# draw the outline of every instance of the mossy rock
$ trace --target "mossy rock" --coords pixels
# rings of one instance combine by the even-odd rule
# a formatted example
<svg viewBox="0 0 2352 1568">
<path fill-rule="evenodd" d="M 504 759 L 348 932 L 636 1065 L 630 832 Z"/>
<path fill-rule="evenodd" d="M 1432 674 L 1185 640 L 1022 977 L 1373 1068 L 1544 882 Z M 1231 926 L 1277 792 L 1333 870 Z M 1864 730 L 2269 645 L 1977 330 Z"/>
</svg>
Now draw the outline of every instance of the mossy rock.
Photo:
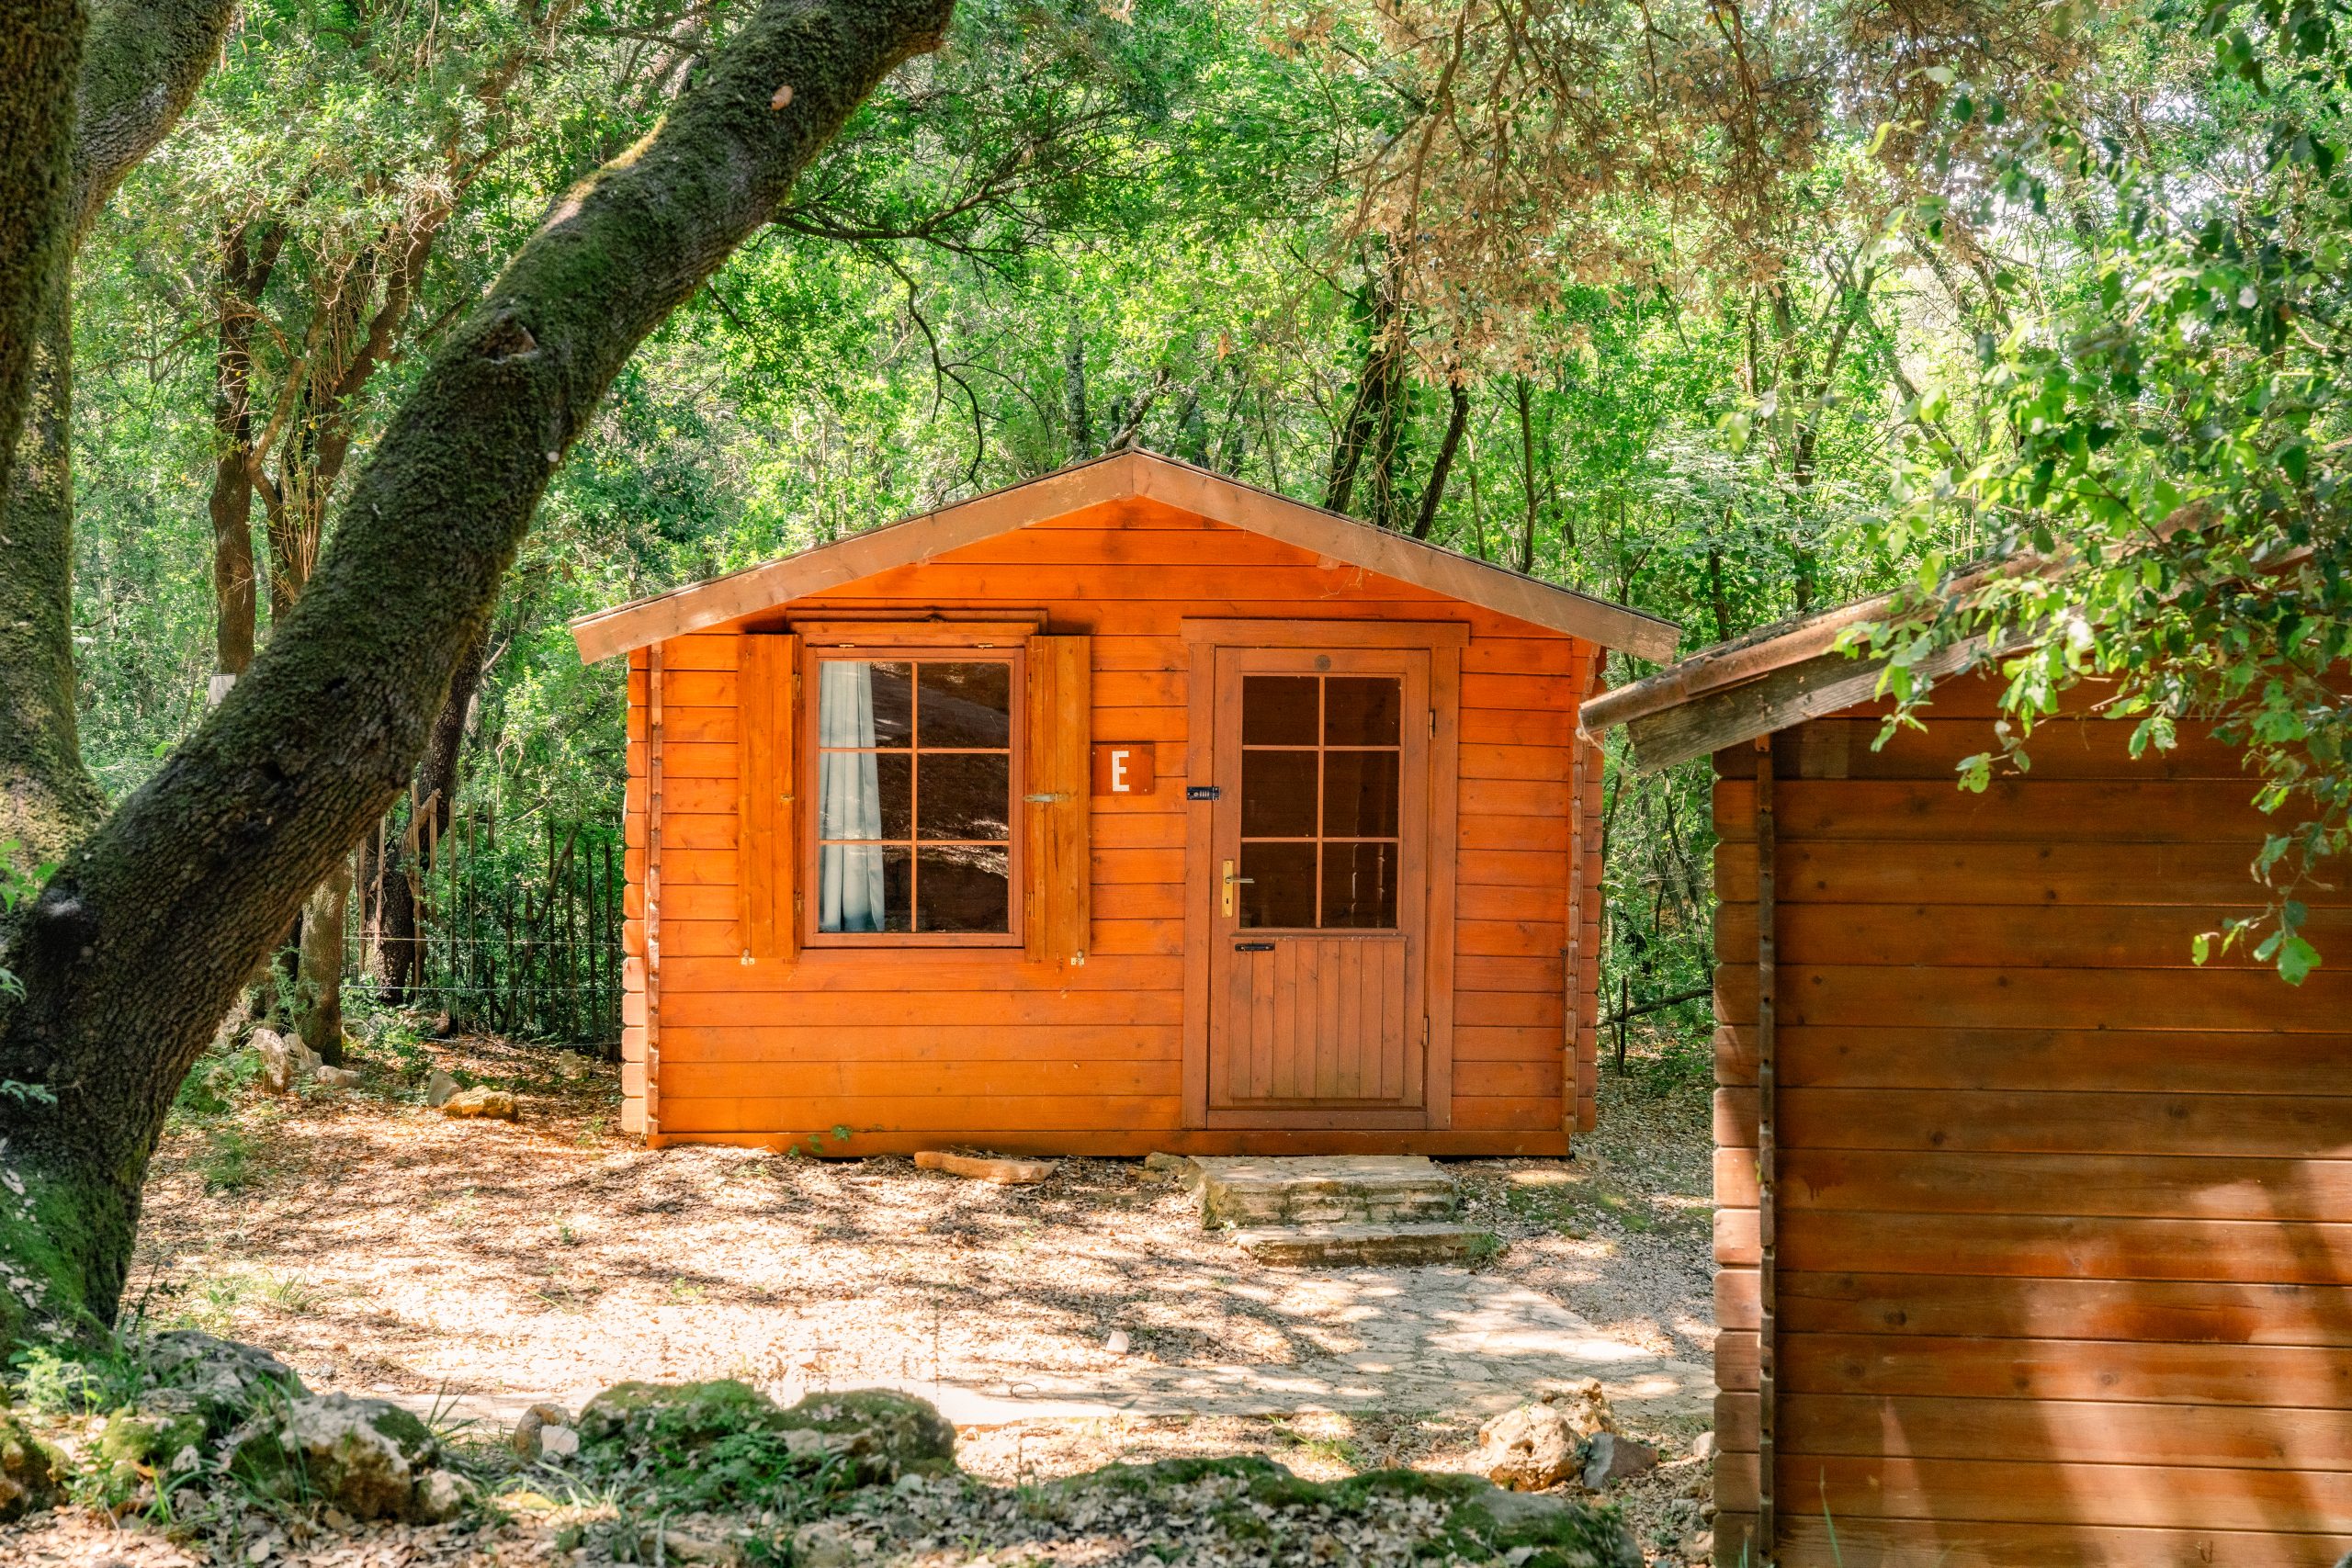
<svg viewBox="0 0 2352 1568">
<path fill-rule="evenodd" d="M 209 1434 L 205 1418 L 195 1407 L 194 1398 L 179 1391 L 152 1391 L 139 1407 L 118 1410 L 108 1416 L 95 1449 L 98 1485 L 105 1502 L 119 1506 L 133 1495 L 146 1477 L 192 1472 L 199 1466 Z"/>
<path fill-rule="evenodd" d="M 179 1330 L 157 1335 L 147 1348 L 147 1369 L 160 1389 L 184 1393 L 192 1403 L 190 1407 L 202 1417 L 208 1437 L 223 1437 L 266 1411 L 280 1409 L 290 1400 L 309 1395 L 309 1390 L 293 1369 L 273 1355 L 258 1348 L 194 1331 Z M 153 1395 L 141 1401 L 142 1410 L 156 1408 Z"/>
<path fill-rule="evenodd" d="M 656 1500 L 679 1506 L 715 1506 L 771 1500 L 781 1492 L 887 1483 L 906 1473 L 948 1473 L 954 1471 L 954 1428 L 922 1400 L 885 1391 L 854 1391 L 810 1395 L 787 1411 L 740 1381 L 722 1380 L 684 1384 L 623 1383 L 598 1394 L 584 1406 L 578 1422 L 582 1463 L 592 1472 L 635 1480 Z"/>
<path fill-rule="evenodd" d="M 14 1417 L 0 1410 L 0 1523 L 53 1506 L 59 1497 L 58 1469 L 48 1449 Z"/>
<path fill-rule="evenodd" d="M 616 1444 L 637 1445 L 657 1437 L 668 1443 L 692 1448 L 752 1427 L 765 1427 L 783 1412 L 772 1400 L 739 1380 L 716 1380 L 678 1384 L 625 1382 L 596 1394 L 582 1410 L 577 1426 L 583 1450 L 609 1448 Z"/>
<path fill-rule="evenodd" d="M 906 1473 L 943 1475 L 956 1472 L 956 1431 L 929 1402 L 892 1391 L 869 1389 L 810 1394 L 779 1415 L 782 1427 L 855 1439 L 849 1450 L 857 1458 L 887 1467 L 886 1482 Z"/>
<path fill-rule="evenodd" d="M 257 1492 L 284 1501 L 329 1503 L 357 1519 L 407 1517 L 415 1506 L 417 1483 L 434 1468 L 439 1453 L 430 1432 L 413 1414 L 387 1401 L 331 1394 L 291 1400 L 282 1413 L 260 1416 L 231 1441 L 230 1471 Z"/>
</svg>

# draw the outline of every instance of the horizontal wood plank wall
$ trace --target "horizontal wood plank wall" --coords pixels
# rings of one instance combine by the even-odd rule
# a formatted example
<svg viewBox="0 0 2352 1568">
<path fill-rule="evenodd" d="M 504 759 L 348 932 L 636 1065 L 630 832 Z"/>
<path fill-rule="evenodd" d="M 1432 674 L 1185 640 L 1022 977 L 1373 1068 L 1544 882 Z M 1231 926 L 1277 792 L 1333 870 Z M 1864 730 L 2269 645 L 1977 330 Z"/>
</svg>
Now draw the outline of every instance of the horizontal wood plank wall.
<svg viewBox="0 0 2352 1568">
<path fill-rule="evenodd" d="M 1027 963 L 1019 951 L 806 951 L 795 961 L 742 963 L 737 917 L 737 635 L 729 627 L 667 642 L 661 1127 L 663 1139 L 814 1142 L 824 1154 L 899 1151 L 952 1139 L 1023 1149 L 1137 1153 L 1158 1148 L 1364 1151 L 1408 1146 L 1432 1153 L 1565 1153 L 1565 1106 L 1591 1125 L 1590 1027 L 1580 1032 L 1579 1083 L 1570 1084 L 1561 1048 L 1569 987 L 1564 975 L 1572 825 L 1569 747 L 1593 649 L 1571 638 L 1148 502 L 1129 502 L 1076 513 L 794 604 L 789 613 L 1044 609 L 1052 631 L 1091 634 L 1093 739 L 1150 743 L 1156 758 L 1152 796 L 1091 802 L 1092 942 L 1083 968 Z M 1187 666 L 1181 623 L 1192 617 L 1457 620 L 1472 627 L 1463 658 L 1452 1130 L 1430 1134 L 1187 1134 L 1181 1129 Z M 643 656 L 631 672 L 628 952 L 641 958 Z M 628 1049 L 642 1053 L 640 995 L 628 1021 Z M 780 626 L 783 612 L 747 624 Z"/>
<path fill-rule="evenodd" d="M 2036 727 L 2030 773 L 1971 795 L 1954 788 L 1953 763 L 1992 745 L 1984 692 L 1954 692 L 1939 718 L 1871 751 L 1877 719 L 1859 709 L 1776 737 L 1778 1495 L 1785 1565 L 2326 1564 L 2352 1543 L 2352 975 L 2323 970 L 2296 990 L 2240 958 L 2195 968 L 2189 937 L 2251 904 L 2246 871 L 2263 831 L 2233 752 L 2200 736 L 2163 758 L 2131 760 L 2128 723 L 2073 717 Z M 1746 747 L 1718 757 L 1717 1228 L 1719 1561 L 1739 1561 L 1758 1499 L 1754 759 Z M 2314 892 L 2312 928 L 2342 945 L 2352 933 L 2352 900 Z"/>
</svg>

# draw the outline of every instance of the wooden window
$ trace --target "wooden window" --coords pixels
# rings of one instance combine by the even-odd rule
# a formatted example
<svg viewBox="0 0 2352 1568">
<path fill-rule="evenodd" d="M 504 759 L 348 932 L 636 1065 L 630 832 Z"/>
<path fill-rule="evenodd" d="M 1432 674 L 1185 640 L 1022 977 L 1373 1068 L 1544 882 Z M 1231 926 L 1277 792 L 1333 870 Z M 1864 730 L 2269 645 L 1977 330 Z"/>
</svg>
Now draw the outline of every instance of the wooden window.
<svg viewBox="0 0 2352 1568">
<path fill-rule="evenodd" d="M 1023 846 L 1015 828 L 1023 784 L 1022 749 L 1014 743 L 1026 717 L 1023 649 L 926 643 L 814 649 L 806 700 L 805 749 L 809 759 L 803 928 L 811 945 L 909 944 L 1014 945 L 1021 942 Z"/>
<path fill-rule="evenodd" d="M 1395 930 L 1398 920 L 1402 682 L 1389 675 L 1251 674 L 1242 680 L 1238 922 L 1244 928 Z"/>
</svg>

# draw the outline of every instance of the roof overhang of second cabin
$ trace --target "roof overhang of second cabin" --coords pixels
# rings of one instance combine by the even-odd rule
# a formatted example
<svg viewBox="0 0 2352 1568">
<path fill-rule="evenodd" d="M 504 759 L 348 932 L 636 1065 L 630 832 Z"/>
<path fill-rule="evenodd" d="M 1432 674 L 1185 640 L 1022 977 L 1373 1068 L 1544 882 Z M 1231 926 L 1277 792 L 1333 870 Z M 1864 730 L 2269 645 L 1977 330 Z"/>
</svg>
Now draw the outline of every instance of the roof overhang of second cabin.
<svg viewBox="0 0 2352 1568">
<path fill-rule="evenodd" d="M 1209 470 L 1145 451 L 1128 450 L 1069 467 L 968 501 L 752 568 L 579 618 L 571 626 L 583 661 L 594 662 L 678 636 L 734 622 L 788 603 L 1091 507 L 1128 500 L 1150 502 L 1245 530 L 1400 581 L 1652 661 L 1671 659 L 1680 634 L 1672 623 L 1234 480 Z"/>
</svg>

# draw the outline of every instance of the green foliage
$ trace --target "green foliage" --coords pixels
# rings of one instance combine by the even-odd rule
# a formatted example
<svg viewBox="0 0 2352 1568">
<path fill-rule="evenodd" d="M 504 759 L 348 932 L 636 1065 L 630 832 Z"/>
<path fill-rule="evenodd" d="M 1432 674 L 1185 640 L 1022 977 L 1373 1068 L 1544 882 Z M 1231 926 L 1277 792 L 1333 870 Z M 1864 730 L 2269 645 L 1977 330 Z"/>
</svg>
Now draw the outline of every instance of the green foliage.
<svg viewBox="0 0 2352 1568">
<path fill-rule="evenodd" d="M 2243 942 L 2292 984 L 2318 964 L 2298 890 L 2352 845 L 2352 713 L 2345 676 L 2352 648 L 2352 188 L 2343 164 L 2351 128 L 2352 41 L 2341 6 L 2266 3 L 2158 14 L 2212 43 L 2215 67 L 2194 113 L 2245 154 L 2229 178 L 2163 164 L 2139 145 L 2111 139 L 2063 97 L 2029 106 L 1982 157 L 1989 176 L 1970 220 L 2030 228 L 2062 202 L 2079 256 L 2069 290 L 1981 342 L 1970 381 L 2002 435 L 1973 448 L 1937 434 L 1948 393 L 1929 392 L 1883 538 L 1898 554 L 1925 540 L 1907 598 L 1854 640 L 1892 655 L 1886 679 L 1905 721 L 1932 700 L 1931 662 L 1957 655 L 2005 675 L 2000 749 L 1962 764 L 1962 786 L 1983 789 L 1996 765 L 2027 767 L 2035 722 L 2087 682 L 2105 712 L 2137 719 L 2132 750 L 2168 750 L 2186 728 L 2205 728 L 2247 754 L 2255 805 L 2279 819 L 2252 866 L 2264 908 L 2198 941 L 2198 961 Z M 1971 570 L 1957 551 L 1986 546 L 2007 565 Z M 1922 209 L 1929 231 L 1963 217 L 1938 204 Z M 1946 141 L 1963 151 L 1978 132 L 1962 125 Z"/>
</svg>

